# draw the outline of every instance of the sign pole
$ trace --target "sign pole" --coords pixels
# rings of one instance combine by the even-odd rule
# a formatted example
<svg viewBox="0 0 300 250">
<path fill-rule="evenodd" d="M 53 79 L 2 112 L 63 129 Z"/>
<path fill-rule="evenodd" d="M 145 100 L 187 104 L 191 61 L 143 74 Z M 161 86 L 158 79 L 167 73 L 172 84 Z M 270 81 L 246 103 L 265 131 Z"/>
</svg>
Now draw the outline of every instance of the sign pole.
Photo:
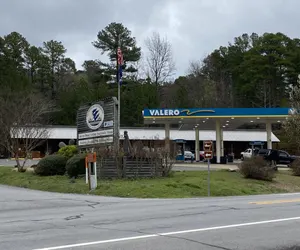
<svg viewBox="0 0 300 250">
<path fill-rule="evenodd" d="M 210 159 L 208 159 L 208 175 L 207 179 L 208 189 L 208 196 L 210 196 Z"/>
<path fill-rule="evenodd" d="M 204 144 L 204 158 L 207 159 L 208 166 L 207 173 L 207 182 L 208 196 L 210 196 L 210 160 L 212 159 L 213 155 L 213 142 L 211 141 L 205 141 Z"/>
<path fill-rule="evenodd" d="M 91 175 L 90 162 L 88 162 L 88 185 L 90 191 L 91 189 Z"/>
<path fill-rule="evenodd" d="M 95 151 L 94 153 L 88 153 L 86 157 L 86 164 L 88 164 L 88 182 L 89 190 L 93 190 L 97 188 L 97 174 L 96 161 L 97 159 Z"/>
<path fill-rule="evenodd" d="M 85 161 L 86 175 L 86 184 L 90 183 L 89 182 L 89 178 L 88 173 L 89 175 L 88 168 L 88 161 L 87 157 L 85 157 Z"/>
<path fill-rule="evenodd" d="M 94 158 L 94 167 L 93 165 L 94 168 L 94 173 L 96 182 L 97 180 L 97 159 L 95 151 L 93 154 Z"/>
</svg>

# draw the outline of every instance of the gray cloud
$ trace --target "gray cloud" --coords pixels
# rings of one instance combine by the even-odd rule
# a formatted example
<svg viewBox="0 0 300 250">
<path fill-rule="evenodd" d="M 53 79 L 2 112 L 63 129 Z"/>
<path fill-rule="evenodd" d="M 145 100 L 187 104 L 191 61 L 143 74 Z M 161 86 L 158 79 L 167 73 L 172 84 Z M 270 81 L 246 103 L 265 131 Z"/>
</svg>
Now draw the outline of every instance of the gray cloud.
<svg viewBox="0 0 300 250">
<path fill-rule="evenodd" d="M 31 44 L 41 45 L 43 41 L 55 39 L 63 42 L 68 51 L 68 56 L 74 59 L 79 67 L 84 60 L 100 58 L 100 54 L 91 44 L 98 32 L 111 22 L 121 22 L 130 29 L 137 40 L 139 45 L 143 47 L 143 40 L 155 30 L 168 37 L 173 46 L 177 69 L 177 75 L 185 73 L 190 60 L 202 59 L 205 55 L 221 45 L 225 45 L 235 37 L 245 33 L 282 32 L 292 37 L 300 37 L 298 26 L 300 18 L 297 12 L 300 6 L 300 0 L 262 0 L 258 1 L 240 0 L 156 0 L 149 1 L 135 0 L 27 0 L 1 0 L 0 17 L 0 37 L 13 31 L 17 31 L 24 35 Z"/>
</svg>

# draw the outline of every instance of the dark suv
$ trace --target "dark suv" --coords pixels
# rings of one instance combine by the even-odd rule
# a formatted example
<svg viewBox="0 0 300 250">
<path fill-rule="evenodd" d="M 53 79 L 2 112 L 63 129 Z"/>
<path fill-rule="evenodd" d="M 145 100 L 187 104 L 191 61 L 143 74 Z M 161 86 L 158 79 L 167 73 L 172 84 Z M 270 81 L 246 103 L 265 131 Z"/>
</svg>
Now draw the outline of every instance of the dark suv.
<svg viewBox="0 0 300 250">
<path fill-rule="evenodd" d="M 276 164 L 279 165 L 288 165 L 288 166 L 296 159 L 300 157 L 288 154 L 286 151 L 280 150 L 266 149 L 262 149 L 258 151 L 257 155 L 260 156 L 264 157 L 264 159 L 271 161 L 276 161 Z"/>
</svg>

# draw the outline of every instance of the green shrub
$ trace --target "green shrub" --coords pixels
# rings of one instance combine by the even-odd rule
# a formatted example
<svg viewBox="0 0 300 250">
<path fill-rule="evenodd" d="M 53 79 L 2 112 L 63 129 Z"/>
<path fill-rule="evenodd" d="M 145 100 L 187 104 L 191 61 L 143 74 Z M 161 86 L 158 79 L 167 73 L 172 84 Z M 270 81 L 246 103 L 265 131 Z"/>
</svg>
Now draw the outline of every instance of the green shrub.
<svg viewBox="0 0 300 250">
<path fill-rule="evenodd" d="M 293 161 L 291 165 L 290 163 L 290 167 L 292 170 L 292 172 L 294 176 L 300 176 L 300 159 L 297 159 Z"/>
<path fill-rule="evenodd" d="M 80 175 L 85 174 L 85 160 L 86 154 L 77 154 L 79 155 L 75 155 L 67 161 L 66 166 L 66 170 L 69 177 L 75 177 L 75 178 L 79 176 Z"/>
<path fill-rule="evenodd" d="M 59 155 L 49 155 L 40 160 L 36 167 L 34 169 L 36 174 L 42 176 L 62 175 L 64 175 L 66 171 L 66 165 L 67 159 L 65 156 Z"/>
<path fill-rule="evenodd" d="M 248 178 L 260 180 L 272 181 L 275 176 L 275 169 L 270 166 L 268 162 L 263 159 L 262 157 L 257 156 L 249 159 L 245 159 L 239 166 L 239 170 L 242 175 L 246 178 Z"/>
<path fill-rule="evenodd" d="M 78 150 L 76 145 L 69 145 L 64 147 L 63 147 L 59 149 L 58 154 L 59 155 L 65 156 L 65 157 L 69 159 L 78 153 Z"/>
</svg>

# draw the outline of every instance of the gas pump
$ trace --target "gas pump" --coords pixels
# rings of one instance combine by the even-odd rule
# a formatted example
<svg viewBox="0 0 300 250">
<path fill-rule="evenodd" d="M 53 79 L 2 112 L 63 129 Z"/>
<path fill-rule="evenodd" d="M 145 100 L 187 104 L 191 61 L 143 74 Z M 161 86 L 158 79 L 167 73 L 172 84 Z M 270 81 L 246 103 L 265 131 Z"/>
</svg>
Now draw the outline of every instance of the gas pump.
<svg viewBox="0 0 300 250">
<path fill-rule="evenodd" d="M 177 150 L 178 148 L 177 152 L 178 152 L 176 156 L 176 161 L 184 161 L 185 159 L 185 154 L 184 156 L 185 149 L 185 145 L 186 141 L 183 139 L 177 139 L 175 140 L 176 146 Z"/>
<path fill-rule="evenodd" d="M 93 153 L 88 153 L 85 159 L 86 173 L 86 184 L 90 185 L 89 186 L 89 190 L 95 190 L 97 187 L 97 173 L 96 158 L 96 154 L 95 152 Z"/>
</svg>

